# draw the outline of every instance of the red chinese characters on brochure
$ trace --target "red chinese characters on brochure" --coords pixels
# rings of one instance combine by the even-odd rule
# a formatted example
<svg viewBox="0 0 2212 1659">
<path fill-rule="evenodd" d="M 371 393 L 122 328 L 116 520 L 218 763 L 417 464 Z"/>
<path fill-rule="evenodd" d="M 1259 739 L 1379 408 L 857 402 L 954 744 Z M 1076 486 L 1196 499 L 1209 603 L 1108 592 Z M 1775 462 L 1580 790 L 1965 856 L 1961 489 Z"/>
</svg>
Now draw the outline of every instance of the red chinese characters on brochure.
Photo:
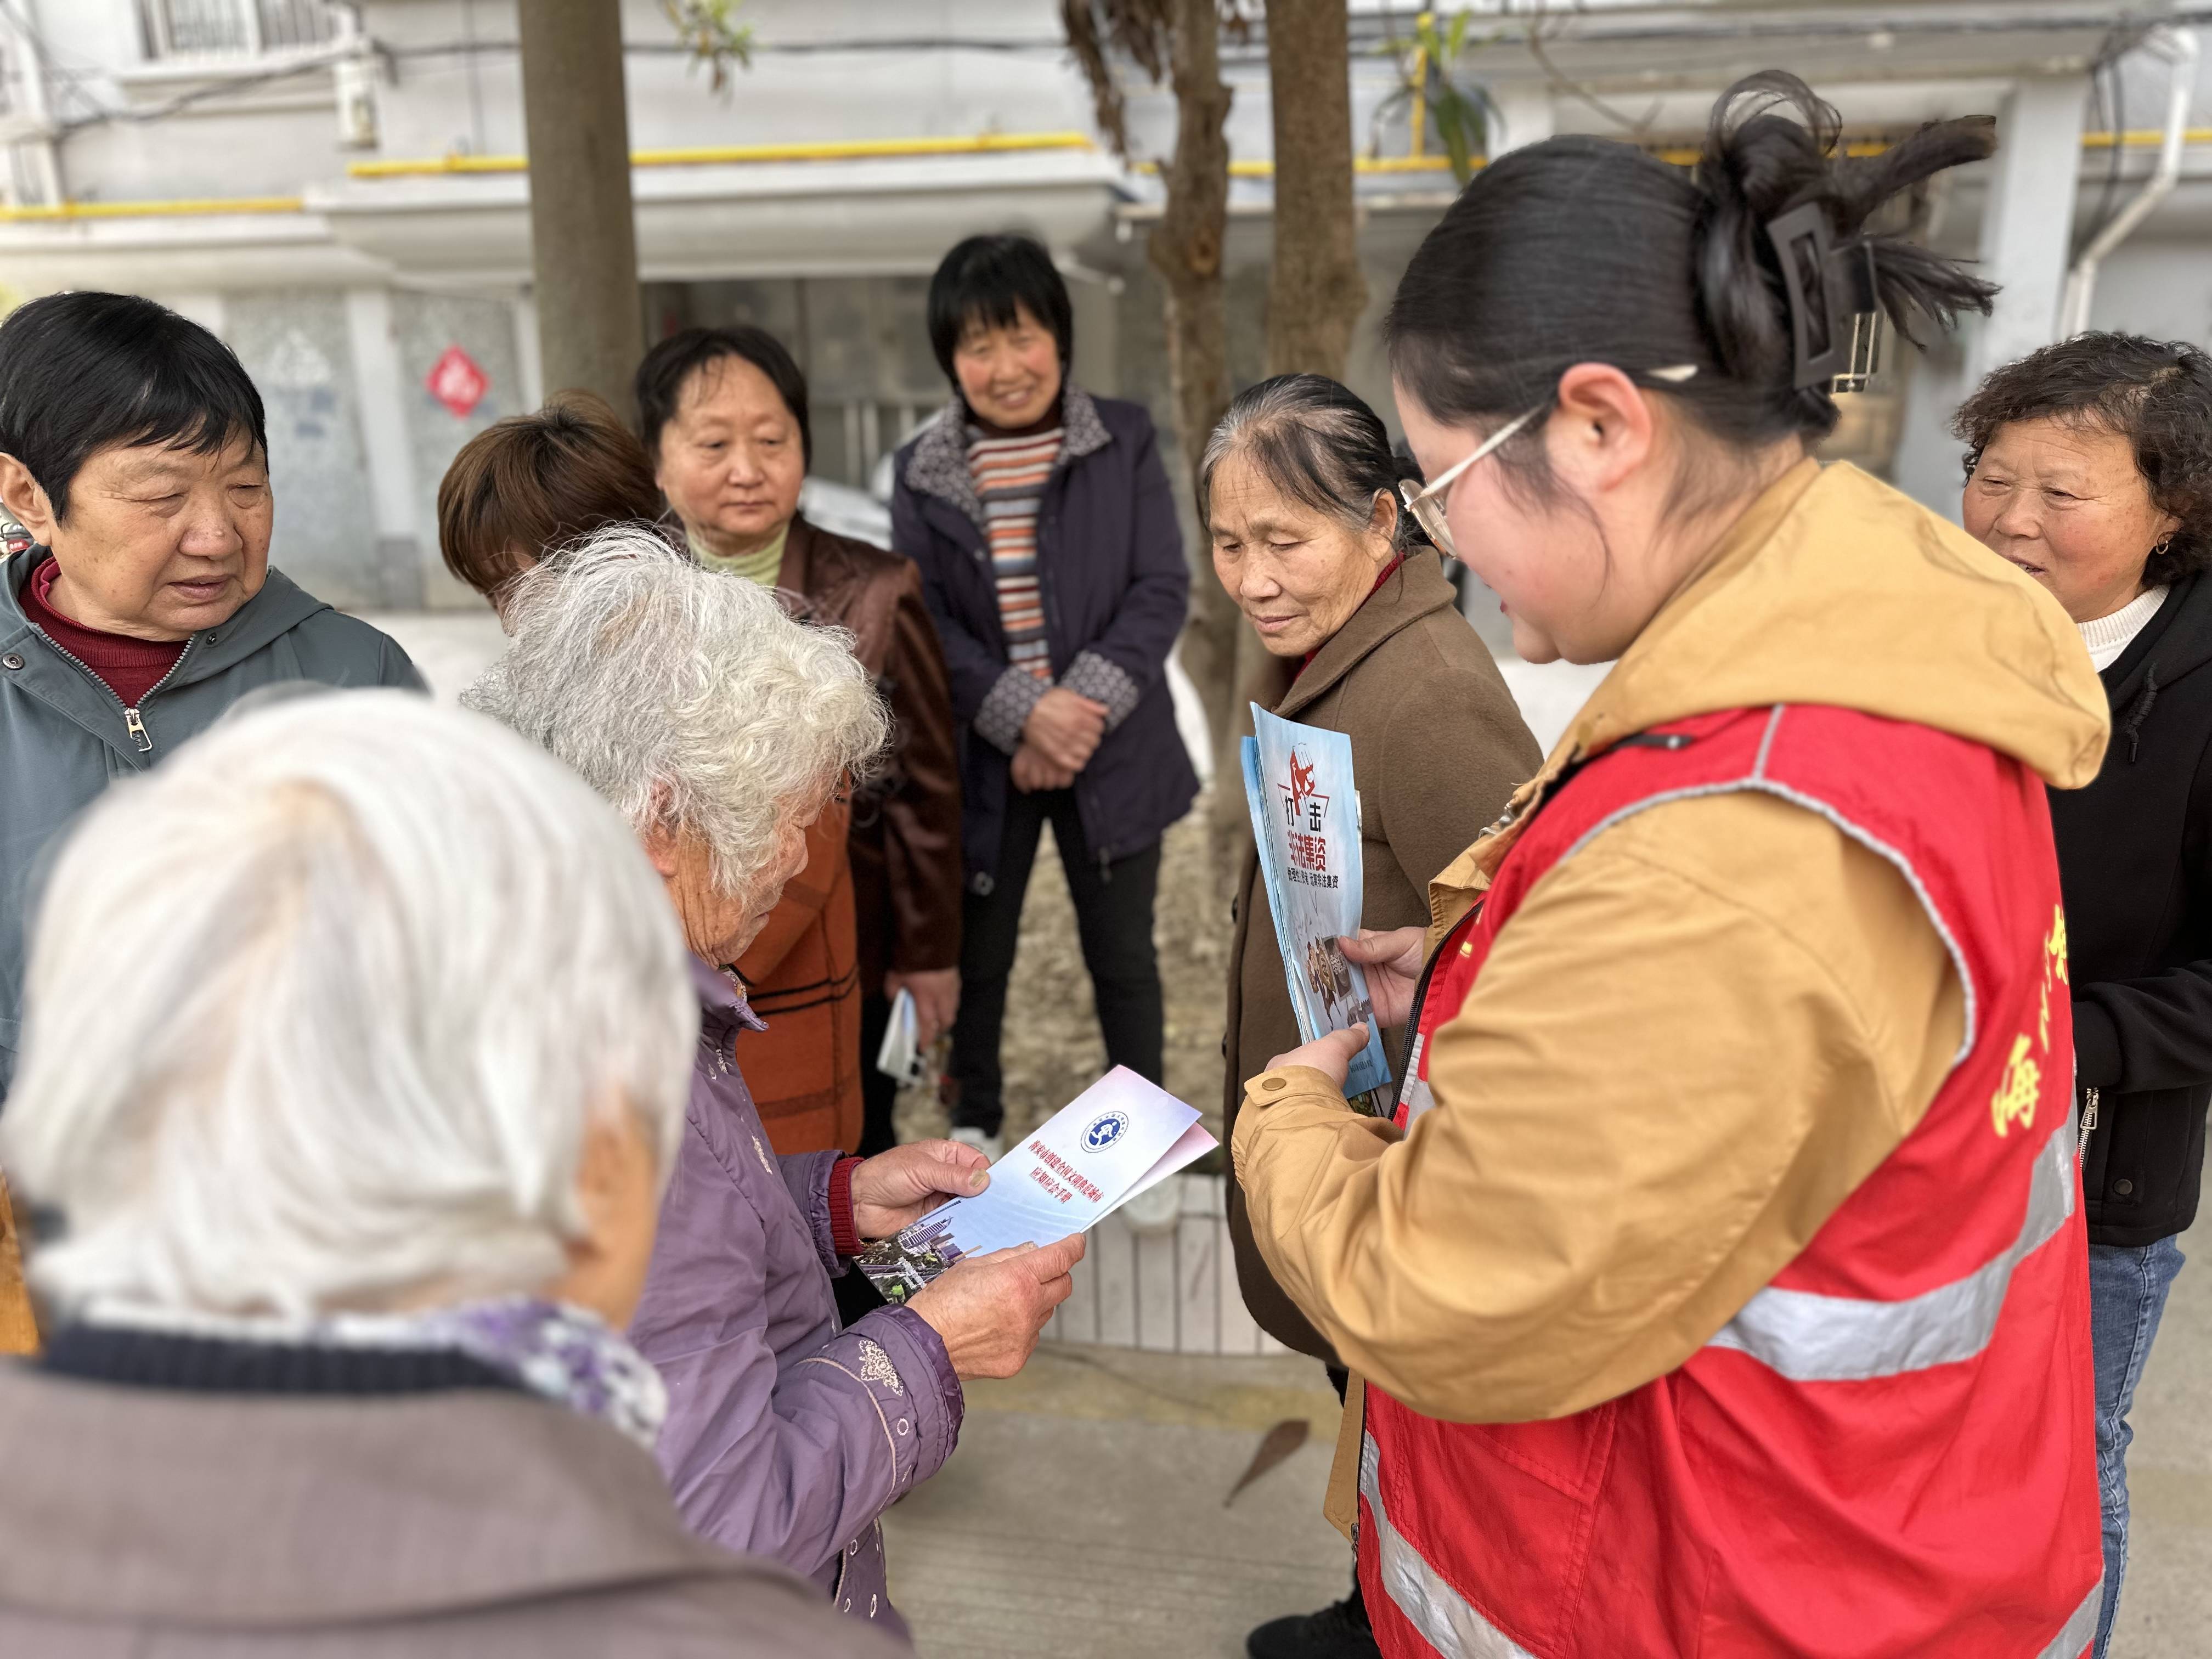
<svg viewBox="0 0 2212 1659">
<path fill-rule="evenodd" d="M 1127 1068 L 1115 1067 L 992 1165 L 990 1186 L 981 1194 L 951 1200 L 893 1238 L 878 1241 L 856 1261 L 890 1302 L 902 1302 L 962 1258 L 1026 1243 L 1047 1244 L 1094 1226 L 1130 1200 L 1192 1163 L 1218 1144 L 1200 1122 L 1200 1113 Z"/>
</svg>

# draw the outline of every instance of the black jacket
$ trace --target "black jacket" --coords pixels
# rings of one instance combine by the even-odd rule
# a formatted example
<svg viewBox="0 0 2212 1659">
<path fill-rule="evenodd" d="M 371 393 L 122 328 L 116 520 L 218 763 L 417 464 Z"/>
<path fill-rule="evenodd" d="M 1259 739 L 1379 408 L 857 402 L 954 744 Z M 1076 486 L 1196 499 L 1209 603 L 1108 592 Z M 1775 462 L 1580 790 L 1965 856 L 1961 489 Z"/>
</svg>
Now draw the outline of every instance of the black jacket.
<svg viewBox="0 0 2212 1659">
<path fill-rule="evenodd" d="M 1037 567 L 1054 679 L 1109 706 L 1109 731 L 1073 787 L 1090 854 L 1103 864 L 1143 851 L 1188 810 L 1199 784 L 1176 729 L 1164 665 L 1186 617 L 1190 580 L 1168 477 L 1150 416 L 1138 404 L 1087 395 L 1072 386 L 1063 394 L 1064 450 L 1045 488 L 1037 520 Z M 894 549 L 918 564 L 948 671 L 961 763 L 965 865 L 969 890 L 986 894 L 994 880 L 1010 781 L 1010 755 L 1026 705 L 1043 687 L 1026 673 L 1009 677 L 994 574 L 967 459 L 963 407 L 958 402 L 897 453 L 892 506 Z"/>
<path fill-rule="evenodd" d="M 2212 574 L 2198 574 L 2178 583 L 2148 625 L 2102 675 L 2112 707 L 2112 741 L 2099 775 L 2087 788 L 2050 795 L 2065 905 L 2079 1086 L 2085 1114 L 2094 1090 L 2097 1114 L 2082 1170 L 2092 1243 L 2139 1247 L 2187 1229 L 2197 1213 L 2212 1080 Z"/>
</svg>

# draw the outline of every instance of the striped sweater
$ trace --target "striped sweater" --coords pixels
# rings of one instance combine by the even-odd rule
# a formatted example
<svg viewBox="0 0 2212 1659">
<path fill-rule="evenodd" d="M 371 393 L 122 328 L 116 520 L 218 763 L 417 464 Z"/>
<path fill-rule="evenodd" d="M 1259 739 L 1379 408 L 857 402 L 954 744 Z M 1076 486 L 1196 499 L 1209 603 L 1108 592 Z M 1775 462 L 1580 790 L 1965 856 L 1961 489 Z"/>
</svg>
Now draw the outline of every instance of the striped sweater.
<svg viewBox="0 0 2212 1659">
<path fill-rule="evenodd" d="M 1053 678 L 1038 573 L 1037 519 L 1043 488 L 1061 453 L 1064 429 L 1059 426 L 1038 434 L 990 439 L 970 427 L 966 453 L 969 467 L 984 518 L 1009 665 L 1049 684 Z"/>
</svg>

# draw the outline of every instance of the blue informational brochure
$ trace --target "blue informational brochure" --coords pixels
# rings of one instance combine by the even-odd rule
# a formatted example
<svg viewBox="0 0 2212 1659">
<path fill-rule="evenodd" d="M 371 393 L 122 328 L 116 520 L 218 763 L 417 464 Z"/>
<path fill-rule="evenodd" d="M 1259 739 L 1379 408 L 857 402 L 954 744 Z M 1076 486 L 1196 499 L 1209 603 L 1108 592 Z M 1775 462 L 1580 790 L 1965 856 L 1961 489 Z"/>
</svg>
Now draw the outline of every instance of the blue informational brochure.
<svg viewBox="0 0 2212 1659">
<path fill-rule="evenodd" d="M 1126 1067 L 1115 1067 L 992 1165 L 988 1189 L 974 1197 L 954 1198 L 896 1236 L 872 1243 L 855 1261 L 888 1300 L 900 1304 L 961 1259 L 1027 1243 L 1044 1245 L 1091 1228 L 1127 1201 L 1204 1155 L 1218 1143 L 1200 1121 L 1200 1114 Z"/>
<path fill-rule="evenodd" d="M 1391 1076 L 1363 970 L 1344 957 L 1336 941 L 1360 930 L 1364 889 L 1359 815 L 1350 739 L 1340 732 L 1283 720 L 1253 704 L 1255 734 L 1243 740 L 1243 772 L 1259 859 L 1292 1005 L 1304 1041 L 1364 1022 L 1369 1030 L 1367 1046 L 1352 1061 L 1344 1088 L 1347 1099 L 1389 1086 Z"/>
</svg>

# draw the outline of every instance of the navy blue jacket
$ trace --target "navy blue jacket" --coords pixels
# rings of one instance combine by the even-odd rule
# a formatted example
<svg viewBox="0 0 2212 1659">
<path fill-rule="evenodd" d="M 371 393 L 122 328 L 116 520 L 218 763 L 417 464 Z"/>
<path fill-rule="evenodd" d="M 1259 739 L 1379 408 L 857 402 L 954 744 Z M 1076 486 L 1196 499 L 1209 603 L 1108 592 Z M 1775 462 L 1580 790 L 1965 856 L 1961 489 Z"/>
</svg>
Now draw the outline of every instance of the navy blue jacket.
<svg viewBox="0 0 2212 1659">
<path fill-rule="evenodd" d="M 1107 705 L 1108 732 L 1073 786 L 1091 857 L 1109 863 L 1151 847 L 1189 808 L 1199 784 L 1176 726 L 1164 665 L 1186 617 L 1190 578 L 1152 420 L 1139 404 L 1091 397 L 1072 386 L 1063 393 L 1064 451 L 1043 491 L 1037 523 L 1038 574 L 1054 682 Z M 971 891 L 992 890 L 1020 725 L 1045 684 L 1008 663 L 982 514 L 966 463 L 966 412 L 958 402 L 897 453 L 892 503 L 893 548 L 918 564 L 949 673 L 963 785 L 963 860 Z"/>
</svg>

